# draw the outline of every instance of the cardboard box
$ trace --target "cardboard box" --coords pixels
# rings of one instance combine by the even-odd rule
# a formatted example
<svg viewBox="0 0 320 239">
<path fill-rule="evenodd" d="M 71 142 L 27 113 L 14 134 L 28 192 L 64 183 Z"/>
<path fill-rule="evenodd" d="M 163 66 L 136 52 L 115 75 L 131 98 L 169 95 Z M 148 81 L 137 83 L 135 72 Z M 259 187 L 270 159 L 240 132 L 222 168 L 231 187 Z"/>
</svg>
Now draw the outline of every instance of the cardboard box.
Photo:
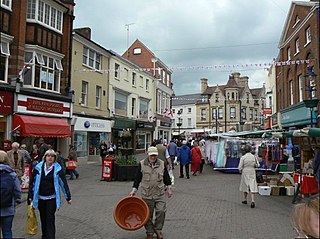
<svg viewBox="0 0 320 239">
<path fill-rule="evenodd" d="M 284 188 L 286 188 L 286 195 L 289 196 L 293 196 L 294 194 L 294 187 L 292 186 L 288 186 Z"/>
<path fill-rule="evenodd" d="M 258 186 L 258 191 L 260 195 L 266 196 L 270 196 L 271 192 L 271 187 L 269 186 Z"/>
<path fill-rule="evenodd" d="M 271 186 L 271 195 L 275 196 L 279 196 L 280 191 L 280 187 L 276 186 Z"/>
<path fill-rule="evenodd" d="M 272 185 L 276 186 L 278 184 L 278 180 L 276 179 L 271 179 L 270 182 L 270 187 Z M 288 186 L 289 186 L 289 185 L 288 184 Z"/>
</svg>

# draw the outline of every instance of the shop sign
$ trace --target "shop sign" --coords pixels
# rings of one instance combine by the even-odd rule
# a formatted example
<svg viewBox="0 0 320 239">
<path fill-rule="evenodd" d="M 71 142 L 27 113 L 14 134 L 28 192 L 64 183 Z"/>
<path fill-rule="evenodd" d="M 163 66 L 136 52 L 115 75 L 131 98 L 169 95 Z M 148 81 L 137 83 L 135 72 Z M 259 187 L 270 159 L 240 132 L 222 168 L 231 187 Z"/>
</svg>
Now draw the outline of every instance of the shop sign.
<svg viewBox="0 0 320 239">
<path fill-rule="evenodd" d="M 306 125 L 310 124 L 310 109 L 305 107 L 304 105 L 300 105 L 291 108 L 287 108 L 287 109 L 281 111 L 281 121 L 282 127 L 289 127 L 301 125 Z M 313 122 L 316 122 L 316 115 L 314 111 L 313 114 Z"/>
<path fill-rule="evenodd" d="M 22 95 L 18 95 L 18 112 L 21 113 L 29 113 L 41 115 L 46 115 L 51 114 L 56 116 L 69 117 L 70 115 L 70 103 L 68 102 L 45 100 L 38 98 L 30 97 Z"/>
<path fill-rule="evenodd" d="M 12 114 L 13 110 L 13 93 L 9 92 L 0 91 L 0 113 L 3 114 L 7 115 Z"/>
<path fill-rule="evenodd" d="M 153 130 L 154 130 L 154 126 L 153 123 L 143 122 L 137 122 L 137 129 Z"/>
<path fill-rule="evenodd" d="M 74 128 L 74 130 L 80 131 L 99 132 L 111 132 L 111 121 L 109 120 L 96 119 L 80 117 L 76 117 L 76 122 Z"/>
<path fill-rule="evenodd" d="M 272 114 L 272 108 L 263 108 L 263 115 L 268 115 Z"/>
<path fill-rule="evenodd" d="M 160 124 L 160 126 L 167 127 L 171 127 L 171 123 L 161 121 Z"/>
</svg>

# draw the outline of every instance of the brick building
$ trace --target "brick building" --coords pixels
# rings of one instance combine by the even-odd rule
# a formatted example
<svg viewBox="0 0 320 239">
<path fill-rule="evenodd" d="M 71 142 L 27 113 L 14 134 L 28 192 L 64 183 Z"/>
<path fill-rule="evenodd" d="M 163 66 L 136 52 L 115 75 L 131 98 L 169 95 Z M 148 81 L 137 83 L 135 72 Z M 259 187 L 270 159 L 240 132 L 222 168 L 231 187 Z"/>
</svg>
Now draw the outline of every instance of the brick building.
<svg viewBox="0 0 320 239">
<path fill-rule="evenodd" d="M 36 0 L 7 0 L 1 2 L 1 58 L 0 91 L 2 95 L 12 94 L 13 102 L 6 102 L 9 108 L 11 104 L 11 112 L 0 112 L 4 116 L 1 125 L 1 141 L 5 139 L 18 141 L 27 144 L 29 151 L 33 144 L 38 142 L 38 138 L 42 137 L 55 148 L 64 151 L 71 133 L 68 121 L 72 116 L 72 95 L 70 91 L 71 69 L 72 28 L 74 19 L 73 10 L 75 5 L 73 0 L 52 0 L 48 1 Z M 0 147 L 3 147 L 2 141 Z"/>
<path fill-rule="evenodd" d="M 300 1 L 292 1 L 282 33 L 279 46 L 279 55 L 277 61 L 287 63 L 276 67 L 277 106 L 277 111 L 281 114 L 280 119 L 280 127 L 285 128 L 293 127 L 300 128 L 307 126 L 311 124 L 310 108 L 305 101 L 310 99 L 315 100 L 319 99 L 320 94 L 319 90 L 313 91 L 313 85 L 320 85 L 319 77 L 320 73 L 319 68 L 319 34 L 319 1 L 304 2 Z M 312 116 L 313 126 L 318 125 L 319 117 L 318 118 L 319 107 L 315 105 Z M 310 73 L 315 76 L 307 77 Z M 308 66 L 310 71 L 308 73 Z"/>
</svg>

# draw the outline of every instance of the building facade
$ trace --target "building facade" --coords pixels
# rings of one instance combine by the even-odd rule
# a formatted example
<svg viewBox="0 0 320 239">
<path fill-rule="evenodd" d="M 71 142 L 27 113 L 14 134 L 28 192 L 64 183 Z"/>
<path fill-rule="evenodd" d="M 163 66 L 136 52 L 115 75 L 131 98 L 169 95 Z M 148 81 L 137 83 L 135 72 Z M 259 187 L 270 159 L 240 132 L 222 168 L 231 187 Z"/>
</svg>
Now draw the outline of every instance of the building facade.
<svg viewBox="0 0 320 239">
<path fill-rule="evenodd" d="M 262 113 L 265 106 L 265 87 L 253 89 L 249 89 L 248 82 L 249 78 L 246 76 L 240 76 L 240 73 L 234 72 L 229 77 L 229 79 L 226 85 L 208 86 L 207 79 L 201 79 L 201 98 L 196 102 L 197 110 L 196 114 L 197 120 L 197 128 L 203 129 L 204 132 L 208 131 L 212 129 L 216 132 L 220 132 L 239 131 L 260 129 L 264 128 L 264 117 Z"/>
<path fill-rule="evenodd" d="M 147 71 L 141 70 L 140 67 L 124 57 L 112 51 L 113 55 L 110 59 L 110 69 L 112 69 L 109 75 L 109 103 L 110 115 L 114 121 L 114 124 L 112 128 L 112 140 L 118 147 L 118 153 L 124 154 L 131 151 L 137 153 L 145 153 L 147 149 L 151 144 L 154 138 L 155 125 L 154 118 L 156 111 L 156 79 Z"/>
<path fill-rule="evenodd" d="M 171 135 L 171 116 L 167 113 L 171 111 L 171 99 L 173 94 L 172 83 L 172 70 L 167 66 L 151 51 L 140 41 L 137 39 L 127 50 L 122 56 L 151 73 L 156 80 L 156 110 L 153 116 L 154 121 L 156 125 L 154 136 L 157 139 L 165 139 L 169 142 Z"/>
<path fill-rule="evenodd" d="M 317 101 L 320 95 L 320 91 L 315 89 L 314 85 L 319 85 L 319 60 L 319 33 L 319 1 L 313 1 L 307 2 L 295 1 L 291 4 L 282 33 L 279 45 L 279 55 L 277 61 L 286 63 L 276 66 L 277 105 L 277 109 L 281 114 L 281 127 L 285 129 L 293 128 L 302 128 L 308 126 L 319 126 L 319 106 Z M 314 104 L 311 107 L 309 100 L 313 101 Z"/>
<path fill-rule="evenodd" d="M 190 137 L 194 134 L 200 133 L 204 130 L 196 128 L 196 102 L 200 99 L 201 95 L 200 93 L 196 94 L 192 94 L 175 96 L 172 99 L 172 110 L 173 114 L 172 123 L 172 136 Z"/>
<path fill-rule="evenodd" d="M 91 28 L 81 28 L 79 29 L 74 29 L 73 35 L 72 70 L 72 78 L 71 87 L 74 92 L 74 111 L 72 121 L 72 133 L 74 145 L 76 145 L 78 156 L 85 156 L 92 157 L 100 155 L 99 147 L 102 141 L 108 143 L 111 139 L 111 133 L 112 119 L 110 118 L 109 99 L 109 73 L 108 71 L 110 62 L 111 52 L 98 44 L 91 40 Z"/>
<path fill-rule="evenodd" d="M 73 12 L 75 3 L 71 0 L 50 0 L 46 1 L 38 0 L 32 0 L 20 1 L 9 0 L 1 2 L 1 58 L 0 91 L 1 95 L 6 98 L 5 107 L 11 110 L 2 110 L 0 114 L 4 116 L 1 122 L 1 141 L 16 141 L 26 144 L 30 151 L 34 143 L 38 143 L 39 137 L 44 137 L 46 142 L 52 145 L 54 149 L 67 153 L 71 133 L 70 122 L 73 110 L 72 101 L 72 94 L 70 90 L 71 49 L 72 43 L 71 35 L 74 17 Z"/>
</svg>

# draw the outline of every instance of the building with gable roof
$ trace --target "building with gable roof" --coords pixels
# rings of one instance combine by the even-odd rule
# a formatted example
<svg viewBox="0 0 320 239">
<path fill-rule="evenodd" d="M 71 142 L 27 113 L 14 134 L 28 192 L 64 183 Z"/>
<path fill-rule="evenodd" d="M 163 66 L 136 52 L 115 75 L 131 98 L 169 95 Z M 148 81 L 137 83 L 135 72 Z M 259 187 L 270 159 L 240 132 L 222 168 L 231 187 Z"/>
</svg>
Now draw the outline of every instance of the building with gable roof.
<svg viewBox="0 0 320 239">
<path fill-rule="evenodd" d="M 319 27 L 319 2 L 315 0 L 307 1 L 294 1 L 292 2 L 284 25 L 279 44 L 279 53 L 277 61 L 291 63 L 289 64 L 276 65 L 276 80 L 277 102 L 276 104 L 280 122 L 277 122 L 279 128 L 289 129 L 290 128 L 302 128 L 310 125 L 319 127 L 319 105 L 317 101 L 320 96 L 320 92 L 315 86 L 320 84 L 319 76 L 320 74 L 320 63 L 319 36 L 320 32 Z M 310 109 L 309 100 L 311 100 L 314 104 Z M 304 63 L 307 59 L 308 63 Z"/>
<path fill-rule="evenodd" d="M 143 43 L 137 39 L 127 50 L 122 56 L 127 59 L 139 66 L 144 70 L 150 72 L 156 79 L 156 110 L 154 113 L 153 118 L 156 127 L 154 137 L 157 139 L 167 139 L 167 142 L 169 142 L 171 135 L 171 117 L 169 113 L 171 110 L 171 99 L 173 94 L 172 83 L 172 70 L 163 62 L 147 47 Z"/>
<path fill-rule="evenodd" d="M 264 125 L 264 118 L 261 113 L 265 103 L 265 90 L 264 85 L 262 88 L 250 89 L 248 85 L 248 76 L 240 76 L 240 73 L 234 72 L 229 77 L 229 79 L 226 85 L 208 86 L 207 81 L 209 79 L 201 79 L 201 96 L 196 103 L 197 129 L 214 129 L 215 132 L 222 132 L 250 130 L 265 128 Z"/>
</svg>

